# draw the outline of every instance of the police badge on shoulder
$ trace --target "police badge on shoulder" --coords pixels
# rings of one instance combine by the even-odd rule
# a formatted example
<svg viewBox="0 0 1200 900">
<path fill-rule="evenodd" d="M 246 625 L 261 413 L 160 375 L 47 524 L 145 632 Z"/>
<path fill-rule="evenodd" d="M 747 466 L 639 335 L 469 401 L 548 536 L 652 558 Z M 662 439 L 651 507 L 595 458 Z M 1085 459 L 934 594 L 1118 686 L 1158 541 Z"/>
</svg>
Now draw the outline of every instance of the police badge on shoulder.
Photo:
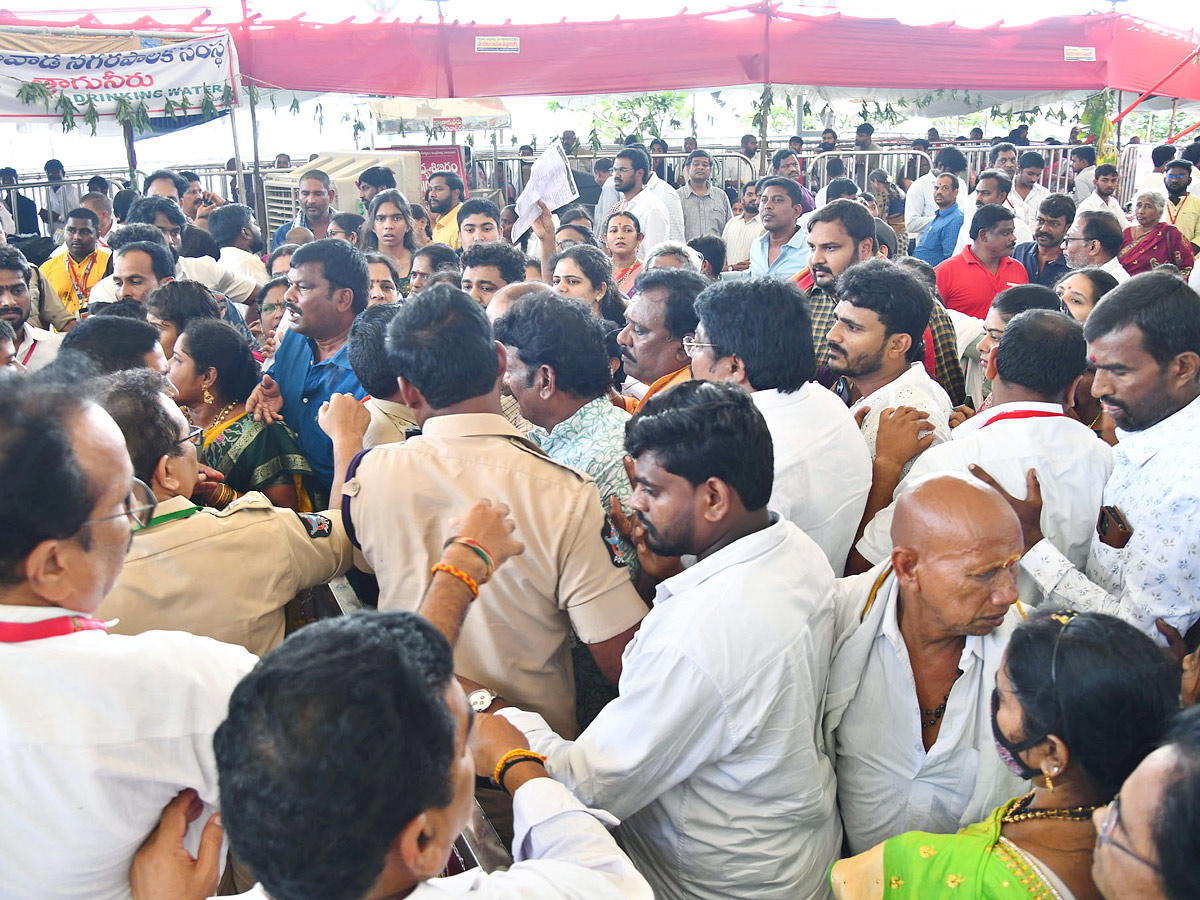
<svg viewBox="0 0 1200 900">
<path fill-rule="evenodd" d="M 611 562 L 615 567 L 622 568 L 627 567 L 628 563 L 621 547 L 617 530 L 606 512 L 601 535 L 609 554 Z"/>
</svg>

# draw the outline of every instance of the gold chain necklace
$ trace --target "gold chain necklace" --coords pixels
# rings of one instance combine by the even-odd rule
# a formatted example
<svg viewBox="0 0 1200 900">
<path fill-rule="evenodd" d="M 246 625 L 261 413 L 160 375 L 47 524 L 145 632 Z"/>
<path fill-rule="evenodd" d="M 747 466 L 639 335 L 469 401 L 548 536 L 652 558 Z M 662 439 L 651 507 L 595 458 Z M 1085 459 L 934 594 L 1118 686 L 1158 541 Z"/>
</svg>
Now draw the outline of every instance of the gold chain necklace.
<svg viewBox="0 0 1200 900">
<path fill-rule="evenodd" d="M 1050 819 L 1084 821 L 1090 821 L 1093 812 L 1099 808 L 1100 804 L 1075 807 L 1064 809 L 1030 809 L 1029 806 L 1036 792 L 1032 791 L 1026 795 L 1003 817 L 1002 822 L 1007 824 L 1036 819 Z"/>
<path fill-rule="evenodd" d="M 239 401 L 232 401 L 223 408 L 217 415 L 206 431 L 214 431 L 222 423 L 224 419 L 237 405 Z"/>
</svg>

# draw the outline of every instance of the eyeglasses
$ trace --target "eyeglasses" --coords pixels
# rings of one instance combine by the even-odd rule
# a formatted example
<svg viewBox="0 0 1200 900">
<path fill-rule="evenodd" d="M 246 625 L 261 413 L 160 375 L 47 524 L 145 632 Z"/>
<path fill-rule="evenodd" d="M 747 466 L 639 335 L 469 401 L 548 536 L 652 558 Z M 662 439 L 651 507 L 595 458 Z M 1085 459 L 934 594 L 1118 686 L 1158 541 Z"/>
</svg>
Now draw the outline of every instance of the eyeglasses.
<svg viewBox="0 0 1200 900">
<path fill-rule="evenodd" d="M 286 309 L 286 304 L 282 303 L 265 303 L 260 308 L 260 315 L 265 314 L 272 314 L 278 311 L 282 311 Z"/>
<path fill-rule="evenodd" d="M 559 252 L 569 248 L 580 244 L 580 241 L 569 239 L 564 239 L 557 242 L 556 246 Z"/>
<path fill-rule="evenodd" d="M 682 342 L 685 352 L 689 358 L 695 358 L 699 353 L 702 348 L 712 348 L 716 346 L 714 343 L 699 342 L 690 336 L 684 336 Z"/>
<path fill-rule="evenodd" d="M 1120 797 L 1119 792 L 1108 806 L 1098 831 L 1097 846 L 1109 844 L 1127 854 L 1156 872 L 1161 874 L 1161 869 L 1159 865 L 1145 858 L 1130 848 L 1110 837 L 1120 823 Z"/>
<path fill-rule="evenodd" d="M 1173 174 L 1167 174 L 1164 176 L 1164 180 L 1190 180 L 1190 174 L 1186 173 L 1175 173 Z"/>
<path fill-rule="evenodd" d="M 188 442 L 198 447 L 202 446 L 202 442 L 204 431 L 203 427 L 198 426 L 192 426 L 185 437 L 181 438 L 180 443 Z"/>
<path fill-rule="evenodd" d="M 1079 237 L 1064 237 L 1062 243 L 1064 244 L 1068 244 L 1073 241 L 1090 242 L 1090 239 Z"/>
<path fill-rule="evenodd" d="M 81 527 L 123 517 L 127 517 L 134 531 L 147 527 L 152 518 L 155 509 L 157 505 L 157 501 L 151 488 L 143 482 L 135 477 L 132 481 L 131 489 L 124 501 L 124 511 L 116 514 L 96 518 L 84 522 Z"/>
</svg>

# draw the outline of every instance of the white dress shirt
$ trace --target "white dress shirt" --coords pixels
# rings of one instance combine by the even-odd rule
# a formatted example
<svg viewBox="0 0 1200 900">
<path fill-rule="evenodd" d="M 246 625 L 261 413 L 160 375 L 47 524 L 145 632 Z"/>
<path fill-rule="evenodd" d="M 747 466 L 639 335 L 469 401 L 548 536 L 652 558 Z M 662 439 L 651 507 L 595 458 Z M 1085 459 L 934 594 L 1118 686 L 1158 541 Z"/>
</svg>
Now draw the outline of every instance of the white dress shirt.
<svg viewBox="0 0 1200 900">
<path fill-rule="evenodd" d="M 65 335 L 34 327 L 27 320 L 16 334 L 21 341 L 16 347 L 16 359 L 29 372 L 36 371 L 53 362 Z"/>
<path fill-rule="evenodd" d="M 258 660 L 243 648 L 180 632 L 155 631 L 133 637 L 89 630 L 19 643 L 0 643 L 0 666 L 7 686 L 0 700 L 0 892 L 7 899 L 117 900 L 130 897 L 129 869 L 134 853 L 158 822 L 163 808 L 181 789 L 193 787 L 207 805 L 217 803 L 217 776 L 211 736 L 226 716 L 230 692 Z M 0 622 L 33 622 L 72 614 L 62 608 L 0 606 Z M 211 811 L 209 806 L 192 835 L 195 840 Z"/>
<path fill-rule="evenodd" d="M 861 575 L 839 580 L 836 592 L 840 623 L 847 622 L 852 630 L 841 635 L 831 668 L 826 725 L 835 749 L 839 807 L 851 853 L 858 854 L 893 836 L 914 830 L 948 834 L 982 820 L 993 808 L 1028 790 L 1028 783 L 1012 775 L 996 752 L 990 722 L 992 692 L 1001 658 L 1018 616 L 1014 608 L 1003 624 L 985 636 L 967 636 L 958 666 L 962 673 L 951 687 L 935 744 L 926 752 L 922 739 L 921 717 L 910 655 L 897 621 L 898 584 L 887 563 Z"/>
<path fill-rule="evenodd" d="M 937 214 L 938 208 L 934 200 L 934 188 L 937 177 L 933 172 L 929 172 L 914 181 L 905 198 L 905 228 L 908 233 L 914 235 L 921 234 Z M 966 182 L 959 176 L 959 190 L 957 196 L 957 202 L 966 216 L 973 206 L 973 200 L 969 200 L 969 193 Z"/>
<path fill-rule="evenodd" d="M 1081 611 L 1098 611 L 1122 617 L 1161 642 L 1154 619 L 1161 618 L 1184 634 L 1200 615 L 1200 536 L 1195 527 L 1200 518 L 1200 398 L 1152 427 L 1136 432 L 1118 431 L 1119 442 L 1113 450 L 1114 468 L 1103 493 L 1103 505 L 1117 507 L 1134 531 L 1124 549 L 1107 546 L 1094 533 L 1083 573 L 1048 540 L 1039 541 L 1022 559 L 1021 565 L 1053 600 Z"/>
<path fill-rule="evenodd" d="M 656 194 L 644 187 L 632 200 L 624 199 L 624 194 L 619 205 L 621 210 L 633 213 L 637 218 L 643 234 L 643 238 L 637 250 L 637 258 L 643 261 L 650 251 L 661 242 L 669 240 L 668 215 L 666 207 Z"/>
<path fill-rule="evenodd" d="M 235 303 L 244 305 L 258 296 L 259 284 L 253 278 L 233 271 L 209 257 L 179 257 L 176 262 L 176 279 L 200 281 L 216 293 L 222 294 Z M 109 275 L 102 279 L 93 287 L 89 297 L 89 304 L 117 302 L 117 292 L 113 277 Z"/>
<path fill-rule="evenodd" d="M 791 394 L 772 389 L 753 392 L 751 396 L 766 421 L 774 446 L 774 481 L 769 506 L 808 535 L 825 554 L 836 575 L 843 573 L 872 482 L 872 462 L 852 415 L 837 395 L 812 381 Z"/>
<path fill-rule="evenodd" d="M 606 230 L 606 223 L 610 210 L 620 202 L 621 194 L 616 190 L 613 178 L 610 176 L 601 187 L 599 199 L 595 207 L 594 223 L 596 236 L 603 246 Z"/>
<path fill-rule="evenodd" d="M 865 406 L 871 409 L 862 422 L 861 431 L 873 461 L 875 457 L 880 416 L 885 409 L 907 406 L 927 412 L 934 437 L 932 447 L 950 440 L 949 417 L 953 410 L 953 405 L 947 393 L 934 379 L 930 378 L 921 362 L 913 362 L 903 374 L 888 384 L 859 399 L 850 409 L 852 416 Z M 902 471 L 906 475 L 914 463 L 911 459 Z"/>
<path fill-rule="evenodd" d="M 81 197 L 79 188 L 76 184 L 66 183 L 62 183 L 47 188 L 44 208 L 57 214 L 60 220 L 52 226 L 57 230 L 64 227 L 67 213 L 81 206 Z"/>
<path fill-rule="evenodd" d="M 684 217 L 681 201 L 676 189 L 652 172 L 645 185 L 646 190 L 652 193 L 661 200 L 667 213 L 667 239 L 685 243 L 686 233 Z"/>
<path fill-rule="evenodd" d="M 1075 175 L 1074 180 L 1073 198 L 1076 202 L 1077 209 L 1080 204 L 1095 191 L 1095 165 L 1086 168 Z"/>
<path fill-rule="evenodd" d="M 832 573 L 820 549 L 790 522 L 778 521 L 732 543 L 658 585 L 654 606 L 624 653 L 619 693 L 574 743 L 558 738 L 535 713 L 507 709 L 500 712 L 526 733 L 534 750 L 547 756 L 547 770 L 589 805 L 606 809 L 624 820 L 619 832 L 623 845 L 660 899 L 829 898 L 828 869 L 841 847 L 833 770 L 822 741 L 820 713 L 833 639 Z"/>
<path fill-rule="evenodd" d="M 970 418 L 952 431 L 953 439 L 921 454 L 895 492 L 896 497 L 919 478 L 945 472 L 967 473 L 970 464 L 976 464 L 993 476 L 1008 493 L 1020 498 L 1026 497 L 1028 469 L 1037 470 L 1043 499 L 1040 523 L 1045 537 L 1078 568 L 1085 566 L 1104 489 L 1113 467 L 1112 449 L 1081 422 L 1062 414 L 1062 406 L 1036 402 L 1015 402 L 996 405 Z M 870 563 L 877 564 L 889 558 L 893 547 L 890 533 L 895 503 L 880 511 L 867 526 L 856 548 Z M 1018 577 L 1023 602 L 1035 603 L 1043 599 L 1032 577 L 1022 570 Z M 1033 417 L 1019 417 L 1024 413 L 1034 413 Z"/>
<path fill-rule="evenodd" d="M 1128 218 L 1117 199 L 1113 196 L 1102 198 L 1098 191 L 1094 191 L 1076 206 L 1076 216 L 1082 213 L 1090 211 L 1105 211 L 1113 213 L 1124 227 L 1128 223 Z"/>
<path fill-rule="evenodd" d="M 1098 267 L 1112 275 L 1120 283 L 1128 280 L 1132 277 L 1124 268 L 1120 263 L 1118 257 L 1114 256 Z"/>
<path fill-rule="evenodd" d="M 731 267 L 736 264 L 749 261 L 752 244 L 757 237 L 764 233 L 765 229 L 757 213 L 748 221 L 742 216 L 733 217 L 726 224 L 722 232 L 721 236 L 726 245 L 726 266 Z"/>
<path fill-rule="evenodd" d="M 481 900 L 653 900 L 651 889 L 604 826 L 617 824 L 614 818 L 603 811 L 587 809 L 565 788 L 553 779 L 537 778 L 524 783 L 513 795 L 514 836 L 512 867 L 489 874 L 478 868 L 453 876 L 426 880 L 407 895 L 408 900 L 433 900 L 450 897 L 469 897 Z M 270 900 L 260 884 L 238 897 L 244 900 Z"/>
<path fill-rule="evenodd" d="M 260 287 L 271 279 L 262 258 L 235 246 L 227 246 L 220 249 L 219 264 L 237 274 L 246 276 L 253 279 Z"/>
<path fill-rule="evenodd" d="M 1018 216 L 1029 228 L 1031 232 L 1035 229 L 1038 212 L 1041 202 L 1051 195 L 1049 189 L 1039 183 L 1035 183 L 1030 189 L 1024 200 L 1020 198 L 1015 189 L 1009 194 L 1009 198 Z"/>
<path fill-rule="evenodd" d="M 961 253 L 962 249 L 972 242 L 969 234 L 974 215 L 978 208 L 975 201 L 975 196 L 973 193 L 970 197 L 970 208 L 965 212 L 963 224 L 960 230 L 954 253 Z M 1034 240 L 1032 229 L 1014 209 L 1014 236 L 1018 244 Z"/>
</svg>

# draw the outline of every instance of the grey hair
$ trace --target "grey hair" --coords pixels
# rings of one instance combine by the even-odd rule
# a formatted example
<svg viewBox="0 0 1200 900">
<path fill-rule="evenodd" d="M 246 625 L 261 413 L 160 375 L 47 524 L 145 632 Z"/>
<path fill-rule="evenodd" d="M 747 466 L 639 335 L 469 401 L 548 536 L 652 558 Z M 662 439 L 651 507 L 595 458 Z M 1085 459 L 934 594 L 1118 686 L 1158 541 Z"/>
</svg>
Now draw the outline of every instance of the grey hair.
<svg viewBox="0 0 1200 900">
<path fill-rule="evenodd" d="M 1145 199 L 1150 200 L 1161 215 L 1165 210 L 1167 199 L 1165 195 L 1161 192 L 1156 190 L 1143 190 L 1136 195 L 1135 202 Z"/>
<path fill-rule="evenodd" d="M 693 248 L 677 241 L 663 241 L 654 246 L 645 258 L 644 269 L 652 268 L 653 261 L 657 258 L 665 256 L 674 256 L 686 263 L 686 267 L 697 273 L 701 272 L 703 261 L 702 256 Z"/>
</svg>

